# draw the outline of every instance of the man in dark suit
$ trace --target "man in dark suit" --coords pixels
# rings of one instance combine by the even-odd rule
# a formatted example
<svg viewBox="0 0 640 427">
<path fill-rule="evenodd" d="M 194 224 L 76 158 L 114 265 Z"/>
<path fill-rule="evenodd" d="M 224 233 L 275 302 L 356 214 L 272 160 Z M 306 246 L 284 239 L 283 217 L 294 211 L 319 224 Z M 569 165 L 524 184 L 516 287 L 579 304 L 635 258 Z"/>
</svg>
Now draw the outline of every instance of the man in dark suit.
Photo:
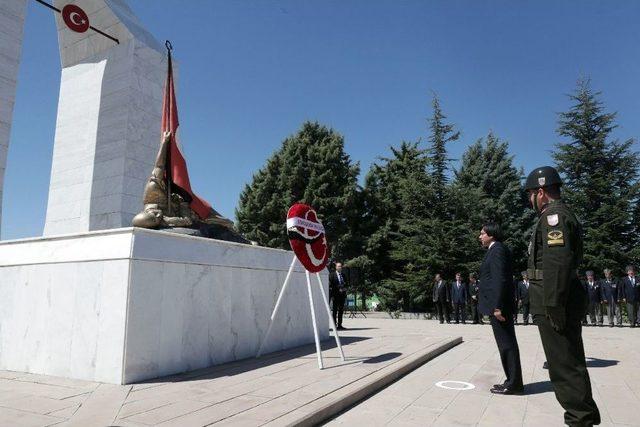
<svg viewBox="0 0 640 427">
<path fill-rule="evenodd" d="M 480 269 L 480 278 L 481 282 L 479 306 L 481 313 L 489 315 L 491 324 L 506 377 L 504 384 L 496 384 L 490 391 L 495 394 L 522 394 L 524 390 L 518 343 L 517 342 L 513 320 L 514 287 L 512 283 L 511 256 L 509 249 L 502 242 L 502 231 L 500 225 L 493 223 L 483 225 L 479 238 L 483 247 L 488 248 Z"/>
<path fill-rule="evenodd" d="M 457 280 L 451 284 L 451 297 L 454 309 L 455 322 L 457 325 L 461 321 L 464 325 L 466 322 L 466 303 L 468 298 L 468 294 L 466 284 L 462 282 L 461 273 L 457 272 L 455 276 Z"/>
<path fill-rule="evenodd" d="M 611 269 L 605 269 L 604 272 L 605 278 L 601 280 L 600 285 L 601 299 L 604 305 L 603 310 L 606 308 L 610 328 L 614 326 L 614 318 L 616 318 L 618 326 L 622 326 L 621 294 L 618 278 L 613 277 Z"/>
<path fill-rule="evenodd" d="M 635 270 L 633 266 L 627 266 L 626 269 L 627 276 L 624 277 L 621 282 L 622 302 L 626 304 L 629 323 L 633 329 L 636 325 L 638 320 L 637 316 L 638 308 L 638 304 L 640 301 L 640 280 L 635 274 Z"/>
<path fill-rule="evenodd" d="M 528 276 L 526 271 L 521 272 L 522 280 L 518 283 L 517 296 L 518 302 L 520 307 L 522 307 L 523 315 L 523 324 L 528 326 L 529 322 L 530 307 L 529 292 L 529 287 L 530 285 Z"/>
<path fill-rule="evenodd" d="M 595 275 L 593 271 L 586 271 L 586 279 L 584 284 L 588 299 L 587 313 L 589 317 L 589 320 L 592 326 L 595 326 L 597 321 L 598 326 L 602 326 L 603 322 L 602 303 L 600 284 L 595 279 Z"/>
<path fill-rule="evenodd" d="M 473 324 L 483 324 L 482 316 L 479 312 L 478 308 L 479 298 L 479 283 L 475 273 L 469 273 L 469 290 L 471 307 L 472 317 Z"/>
<path fill-rule="evenodd" d="M 337 262 L 335 266 L 335 271 L 331 272 L 329 276 L 330 299 L 333 299 L 333 316 L 337 331 L 347 329 L 342 326 L 344 307 L 346 298 L 348 283 L 346 277 L 343 275 L 341 262 Z"/>
<path fill-rule="evenodd" d="M 450 323 L 449 310 L 448 308 L 451 300 L 450 290 L 444 280 L 443 281 L 439 273 L 435 275 L 432 298 L 434 303 L 436 307 L 438 317 L 441 324 L 444 322 L 445 318 L 447 323 Z"/>
</svg>

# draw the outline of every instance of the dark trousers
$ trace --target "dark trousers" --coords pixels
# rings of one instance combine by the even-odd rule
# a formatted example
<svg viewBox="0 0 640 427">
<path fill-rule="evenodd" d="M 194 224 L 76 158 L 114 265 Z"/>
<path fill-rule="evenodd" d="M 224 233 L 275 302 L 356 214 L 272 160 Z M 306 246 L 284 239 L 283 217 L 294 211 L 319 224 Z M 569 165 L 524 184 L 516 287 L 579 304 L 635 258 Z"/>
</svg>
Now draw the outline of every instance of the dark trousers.
<svg viewBox="0 0 640 427">
<path fill-rule="evenodd" d="M 638 302 L 627 302 L 627 311 L 629 322 L 631 327 L 635 327 L 638 317 L 637 319 L 638 307 Z"/>
<path fill-rule="evenodd" d="M 595 324 L 602 325 L 603 323 L 603 309 L 602 305 L 598 302 L 590 302 L 588 305 L 587 312 L 591 325 L 597 325 Z"/>
<path fill-rule="evenodd" d="M 454 303 L 454 318 L 456 323 L 460 322 L 465 323 L 466 321 L 466 304 L 464 303 Z"/>
<path fill-rule="evenodd" d="M 472 318 L 473 323 L 482 323 L 482 316 L 479 312 L 478 308 L 478 304 L 472 302 L 471 304 Z"/>
<path fill-rule="evenodd" d="M 335 291 L 332 296 L 333 300 L 333 317 L 336 327 L 341 327 L 342 325 L 344 308 L 346 297 L 346 292 Z"/>
<path fill-rule="evenodd" d="M 490 321 L 500 356 L 502 364 L 506 377 L 504 384 L 507 388 L 518 389 L 522 389 L 523 383 L 519 349 L 517 341 L 512 316 L 505 316 L 505 321 L 501 322 L 493 316 L 490 316 Z"/>
<path fill-rule="evenodd" d="M 441 324 L 446 319 L 447 322 L 451 322 L 450 321 L 448 306 L 449 304 L 445 301 L 436 301 L 435 303 L 438 317 Z"/>
<path fill-rule="evenodd" d="M 523 316 L 523 321 L 524 325 L 528 325 L 529 324 L 530 310 L 530 303 L 522 303 L 521 306 L 522 306 Z"/>
<path fill-rule="evenodd" d="M 582 335 L 582 327 L 579 318 L 567 319 L 567 325 L 565 330 L 559 333 L 554 330 L 549 321 L 544 315 L 535 315 L 534 320 L 538 327 L 549 370 L 549 375 L 558 401 L 565 410 L 564 422 L 570 426 L 592 426 L 600 423 L 600 414 L 596 404 L 593 399 L 590 380 L 586 365 Z"/>
</svg>

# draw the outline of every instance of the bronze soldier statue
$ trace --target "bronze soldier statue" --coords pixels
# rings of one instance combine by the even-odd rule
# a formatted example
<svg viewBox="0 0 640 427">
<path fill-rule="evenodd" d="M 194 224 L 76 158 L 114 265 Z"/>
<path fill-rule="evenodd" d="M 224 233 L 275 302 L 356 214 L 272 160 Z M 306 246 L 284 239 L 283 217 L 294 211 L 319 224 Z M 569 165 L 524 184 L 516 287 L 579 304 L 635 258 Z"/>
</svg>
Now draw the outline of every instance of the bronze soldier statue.
<svg viewBox="0 0 640 427">
<path fill-rule="evenodd" d="M 156 159 L 153 171 L 147 182 L 143 195 L 144 209 L 133 218 L 132 225 L 136 227 L 147 228 L 168 228 L 177 227 L 194 228 L 217 231 L 210 233 L 206 232 L 204 237 L 212 237 L 245 243 L 249 243 L 235 229 L 232 221 L 228 220 L 212 209 L 208 217 L 202 219 L 189 207 L 189 201 L 174 188 L 170 188 L 166 177 L 167 157 L 168 148 L 171 141 L 171 132 L 165 132 Z"/>
<path fill-rule="evenodd" d="M 576 273 L 583 257 L 583 241 L 581 225 L 568 206 L 562 201 L 560 188 L 562 184 L 559 174 L 554 168 L 546 166 L 535 169 L 529 174 L 525 185 L 532 207 L 539 216 L 529 246 L 528 274 L 531 285 L 529 289 L 530 309 L 540 334 L 547 361 L 550 377 L 557 399 L 565 410 L 564 422 L 570 426 L 590 426 L 600 424 L 600 414 L 593 397 L 584 351 L 581 322 L 586 312 L 587 295 Z"/>
</svg>

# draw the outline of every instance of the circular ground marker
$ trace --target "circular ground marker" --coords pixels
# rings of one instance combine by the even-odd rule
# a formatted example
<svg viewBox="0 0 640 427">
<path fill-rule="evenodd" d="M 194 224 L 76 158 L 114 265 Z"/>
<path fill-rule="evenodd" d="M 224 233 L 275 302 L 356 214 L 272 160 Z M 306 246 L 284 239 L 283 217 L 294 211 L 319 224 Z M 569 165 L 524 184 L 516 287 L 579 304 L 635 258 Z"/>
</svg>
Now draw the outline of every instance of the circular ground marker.
<svg viewBox="0 0 640 427">
<path fill-rule="evenodd" d="M 472 384 L 467 382 L 459 381 L 441 381 L 436 383 L 436 387 L 437 386 L 441 388 L 453 390 L 470 390 L 475 388 L 475 385 Z"/>
</svg>

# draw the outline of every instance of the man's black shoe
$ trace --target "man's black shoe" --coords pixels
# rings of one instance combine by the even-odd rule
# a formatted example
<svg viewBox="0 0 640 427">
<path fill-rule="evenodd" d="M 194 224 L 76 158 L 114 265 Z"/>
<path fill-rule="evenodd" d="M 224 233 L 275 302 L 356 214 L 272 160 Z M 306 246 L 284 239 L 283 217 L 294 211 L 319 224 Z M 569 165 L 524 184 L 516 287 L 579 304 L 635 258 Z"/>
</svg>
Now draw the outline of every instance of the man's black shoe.
<svg viewBox="0 0 640 427">
<path fill-rule="evenodd" d="M 524 391 L 524 387 L 518 388 L 495 388 L 495 387 L 490 390 L 492 394 L 509 395 L 522 395 Z"/>
<path fill-rule="evenodd" d="M 503 384 L 494 384 L 492 388 L 493 389 L 504 389 L 505 387 L 505 385 Z"/>
<path fill-rule="evenodd" d="M 338 330 L 346 330 L 346 328 L 342 326 L 338 326 L 337 329 Z"/>
<path fill-rule="evenodd" d="M 546 360 L 543 365 L 543 369 L 549 369 L 548 364 L 548 363 Z"/>
</svg>

